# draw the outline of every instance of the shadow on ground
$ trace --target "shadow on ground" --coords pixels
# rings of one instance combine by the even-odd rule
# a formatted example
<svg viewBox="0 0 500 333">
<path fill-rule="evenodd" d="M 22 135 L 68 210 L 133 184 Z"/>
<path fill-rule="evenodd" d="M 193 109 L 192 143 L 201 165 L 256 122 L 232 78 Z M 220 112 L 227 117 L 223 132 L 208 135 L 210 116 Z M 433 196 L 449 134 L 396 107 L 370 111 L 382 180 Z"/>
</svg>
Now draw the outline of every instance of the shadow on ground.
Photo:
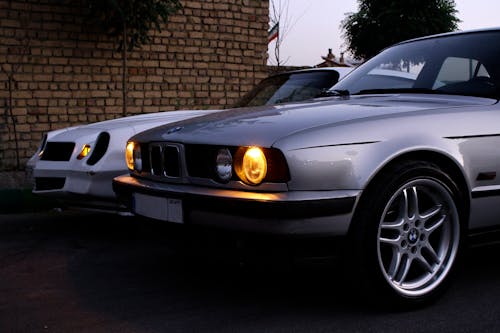
<svg viewBox="0 0 500 333">
<path fill-rule="evenodd" d="M 438 331 L 485 331 L 498 329 L 500 286 L 500 270 L 496 259 L 500 253 L 498 246 L 475 248 L 468 251 L 464 267 L 459 273 L 455 285 L 437 303 L 412 311 L 385 311 L 384 300 L 379 300 L 380 306 L 368 306 L 352 296 L 353 286 L 349 284 L 349 272 L 345 272 L 339 262 L 323 256 L 328 246 L 321 242 L 316 242 L 311 253 L 311 243 L 283 238 L 215 232 L 208 229 L 195 229 L 126 217 L 66 212 L 62 214 L 50 212 L 45 214 L 0 215 L 0 289 L 5 296 L 0 301 L 0 331 L 38 331 L 46 329 L 52 332 L 79 331 L 106 332 L 165 332 L 206 331 L 270 332 L 309 331 L 341 332 L 350 331 L 419 332 Z"/>
</svg>

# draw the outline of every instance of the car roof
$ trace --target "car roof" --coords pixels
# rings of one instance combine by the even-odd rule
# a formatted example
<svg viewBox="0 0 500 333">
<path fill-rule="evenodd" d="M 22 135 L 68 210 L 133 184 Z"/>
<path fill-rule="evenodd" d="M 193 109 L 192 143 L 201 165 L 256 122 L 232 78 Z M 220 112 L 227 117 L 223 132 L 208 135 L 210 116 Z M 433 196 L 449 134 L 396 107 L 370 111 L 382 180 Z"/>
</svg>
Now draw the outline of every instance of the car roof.
<svg viewBox="0 0 500 333">
<path fill-rule="evenodd" d="M 422 40 L 437 38 L 448 36 L 459 35 L 463 35 L 470 34 L 487 32 L 496 31 L 500 31 L 500 27 L 492 27 L 488 28 L 473 29 L 469 30 L 457 31 L 443 33 L 424 36 L 411 39 L 399 42 L 400 43 L 393 44 L 393 46 L 396 45 L 403 44 L 415 41 Z"/>
<path fill-rule="evenodd" d="M 348 67 L 335 66 L 331 67 L 321 67 L 309 68 L 294 70 L 277 73 L 271 75 L 268 77 L 273 77 L 283 75 L 288 75 L 300 73 L 309 73 L 313 72 L 330 71 L 335 71 L 340 74 L 339 75 L 339 79 L 343 77 L 352 71 L 356 67 Z"/>
</svg>

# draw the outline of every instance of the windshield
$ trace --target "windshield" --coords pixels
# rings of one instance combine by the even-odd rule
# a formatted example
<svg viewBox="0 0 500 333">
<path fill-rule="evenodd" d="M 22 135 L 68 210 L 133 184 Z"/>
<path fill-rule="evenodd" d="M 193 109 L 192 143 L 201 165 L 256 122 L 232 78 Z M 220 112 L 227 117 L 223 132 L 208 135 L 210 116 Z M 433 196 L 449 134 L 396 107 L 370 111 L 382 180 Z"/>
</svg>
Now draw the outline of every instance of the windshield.
<svg viewBox="0 0 500 333">
<path fill-rule="evenodd" d="M 284 103 L 289 102 L 300 101 L 313 98 L 318 96 L 325 90 L 333 86 L 339 80 L 339 72 L 330 70 L 326 71 L 317 71 L 289 73 L 272 76 L 264 80 L 242 98 L 235 107 L 257 106 Z"/>
<path fill-rule="evenodd" d="M 449 94 L 498 98 L 498 89 L 500 82 L 500 31 L 490 31 L 486 32 L 477 32 L 459 35 L 451 35 L 403 43 L 389 48 L 385 50 L 355 70 L 348 76 L 333 87 L 331 91 L 348 91 L 351 95 L 362 94 L 401 92 Z"/>
</svg>

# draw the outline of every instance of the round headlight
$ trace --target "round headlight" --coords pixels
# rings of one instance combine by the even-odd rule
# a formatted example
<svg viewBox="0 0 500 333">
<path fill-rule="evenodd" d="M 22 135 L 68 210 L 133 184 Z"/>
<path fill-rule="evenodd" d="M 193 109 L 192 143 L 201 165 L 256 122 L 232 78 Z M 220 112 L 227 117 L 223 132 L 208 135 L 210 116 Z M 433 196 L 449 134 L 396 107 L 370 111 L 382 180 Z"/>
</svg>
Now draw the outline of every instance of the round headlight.
<svg viewBox="0 0 500 333">
<path fill-rule="evenodd" d="M 266 176 L 267 172 L 267 160 L 261 148 L 255 147 L 250 147 L 244 152 L 242 160 L 240 165 L 236 168 L 237 175 L 240 179 L 246 183 L 252 185 L 258 185 L 263 181 Z"/>
<path fill-rule="evenodd" d="M 219 179 L 223 182 L 227 182 L 231 179 L 232 175 L 232 169 L 233 159 L 231 154 L 228 149 L 221 149 L 217 152 L 216 159 L 216 173 Z"/>
<path fill-rule="evenodd" d="M 128 168 L 133 171 L 139 171 L 139 173 L 142 169 L 142 161 L 141 154 L 140 145 L 133 142 L 128 142 L 126 148 L 126 157 L 125 155 L 127 166 Z"/>
<path fill-rule="evenodd" d="M 134 142 L 127 142 L 125 156 L 126 163 L 128 168 L 131 170 L 135 169 L 134 168 L 134 160 L 133 156 L 134 146 L 135 145 Z"/>
</svg>

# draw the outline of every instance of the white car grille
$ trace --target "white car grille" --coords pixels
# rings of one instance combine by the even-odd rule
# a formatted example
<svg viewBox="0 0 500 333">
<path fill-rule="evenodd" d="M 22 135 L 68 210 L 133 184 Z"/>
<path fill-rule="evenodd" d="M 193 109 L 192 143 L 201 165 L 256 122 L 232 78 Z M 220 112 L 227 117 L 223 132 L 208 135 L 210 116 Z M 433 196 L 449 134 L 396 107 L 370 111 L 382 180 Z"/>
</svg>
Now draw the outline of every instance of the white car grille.
<svg viewBox="0 0 500 333">
<path fill-rule="evenodd" d="M 44 148 L 41 156 L 41 160 L 50 161 L 69 161 L 73 152 L 75 146 L 75 142 L 47 142 Z"/>
</svg>

